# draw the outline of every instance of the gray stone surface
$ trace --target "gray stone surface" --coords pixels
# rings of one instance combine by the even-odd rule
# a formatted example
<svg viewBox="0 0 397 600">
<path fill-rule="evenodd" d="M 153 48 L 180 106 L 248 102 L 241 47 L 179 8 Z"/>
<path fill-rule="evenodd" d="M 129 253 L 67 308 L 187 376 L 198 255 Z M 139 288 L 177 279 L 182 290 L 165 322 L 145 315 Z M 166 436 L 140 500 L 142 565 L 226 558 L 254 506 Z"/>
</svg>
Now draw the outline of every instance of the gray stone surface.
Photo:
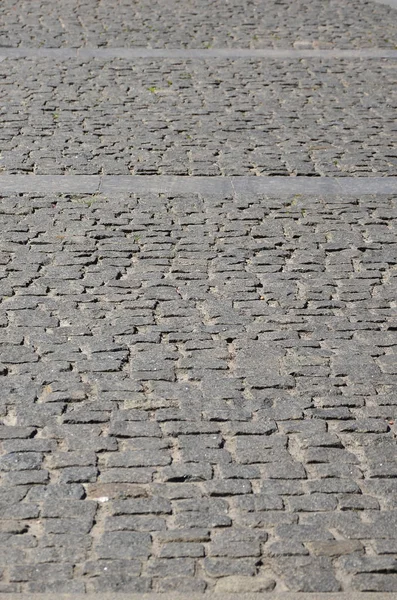
<svg viewBox="0 0 397 600">
<path fill-rule="evenodd" d="M 146 48 L 112 47 L 106 48 L 102 47 L 60 48 L 52 48 L 44 47 L 35 48 L 19 46 L 15 47 L 1 47 L 0 54 L 0 59 L 11 58 L 50 58 L 62 61 L 74 58 L 95 59 L 111 59 L 118 58 L 128 60 L 134 60 L 138 58 L 175 59 L 185 59 L 205 60 L 213 58 L 256 58 L 275 59 L 324 58 L 369 59 L 384 58 L 395 59 L 397 55 L 397 50 L 386 48 L 349 49 L 327 48 L 319 48 L 315 47 L 307 48 L 298 46 L 291 48 L 216 48 L 194 49 Z"/>
<path fill-rule="evenodd" d="M 393 8 L 397 8 L 397 0 L 373 0 L 376 2 L 382 4 L 387 5 Z"/>
<path fill-rule="evenodd" d="M 397 188 L 397 177 L 379 177 L 363 178 L 309 177 L 301 176 L 289 178 L 279 176 L 273 177 L 215 177 L 139 176 L 121 176 L 41 175 L 2 175 L 0 179 L 0 189 L 3 194 L 16 193 L 87 193 L 92 195 L 99 192 L 104 194 L 137 193 L 182 193 L 226 195 L 255 194 L 277 194 L 284 197 L 293 194 L 332 196 L 340 194 L 346 197 L 355 196 L 359 193 L 370 194 L 393 194 Z"/>
<path fill-rule="evenodd" d="M 176 0 L 168 0 L 166 4 L 160 0 L 143 0 L 134 5 L 128 0 L 64 0 L 60 3 L 35 0 L 25 0 L 18 3 L 18 11 L 13 0 L 3 0 L 3 28 L 0 44 L 4 46 L 63 47 L 98 46 L 170 48 L 181 47 L 192 48 L 219 47 L 282 47 L 336 47 L 341 48 L 394 47 L 396 36 L 395 11 L 390 7 L 363 0 L 297 0 L 291 1 L 257 0 L 243 4 L 237 0 L 193 0 L 187 5 Z"/>
<path fill-rule="evenodd" d="M 5 59 L 0 65 L 0 74 L 5 78 L 3 114 L 4 125 L 0 133 L 2 152 L 0 168 L 4 173 L 111 175 L 236 176 L 392 176 L 397 174 L 395 141 L 396 67 L 382 59 L 228 59 L 195 60 L 173 59 L 137 59 L 133 61 L 122 59 L 72 59 L 55 63 L 51 58 Z"/>
<path fill-rule="evenodd" d="M 287 600 L 382 600 L 397 596 L 396 320 L 397 202 L 395 139 L 395 10 L 364 0 L 213 2 L 129 2 L 125 0 L 33 0 L 17 4 L 4 0 L 0 55 L 2 76 L 0 206 L 0 594 L 9 598 L 181 599 L 206 597 Z"/>
<path fill-rule="evenodd" d="M 241 192 L 237 194 L 193 193 L 6 194 L 1 203 L 2 325 L 0 330 L 2 385 L 1 527 L 5 551 L 0 554 L 4 591 L 29 593 L 94 592 L 230 591 L 231 584 L 253 591 L 270 590 L 317 594 L 344 591 L 396 592 L 396 539 L 395 351 L 397 347 L 395 308 L 396 286 L 396 196 L 388 195 L 295 194 L 283 197 Z"/>
<path fill-rule="evenodd" d="M 190 600 L 201 600 L 209 595 L 207 594 L 197 593 L 193 592 L 187 593 L 174 592 L 170 593 L 165 592 L 161 593 L 132 593 L 126 594 L 118 592 L 99 593 L 92 594 L 81 594 L 77 593 L 71 594 L 57 594 L 58 600 Z M 320 593 L 315 595 L 316 600 L 393 600 L 395 596 L 389 593 L 358 593 L 351 592 L 347 593 L 328 593 L 324 594 Z M 243 596 L 245 600 L 313 600 L 313 594 L 281 592 L 246 592 Z M 242 593 L 231 593 L 217 592 L 210 597 L 215 597 L 219 600 L 240 600 Z M 23 600 L 27 599 L 27 595 L 10 593 L 4 594 L 0 594 L 0 598 L 11 600 Z M 28 596 L 42 600 L 53 600 L 53 595 L 43 594 L 36 594 Z"/>
</svg>

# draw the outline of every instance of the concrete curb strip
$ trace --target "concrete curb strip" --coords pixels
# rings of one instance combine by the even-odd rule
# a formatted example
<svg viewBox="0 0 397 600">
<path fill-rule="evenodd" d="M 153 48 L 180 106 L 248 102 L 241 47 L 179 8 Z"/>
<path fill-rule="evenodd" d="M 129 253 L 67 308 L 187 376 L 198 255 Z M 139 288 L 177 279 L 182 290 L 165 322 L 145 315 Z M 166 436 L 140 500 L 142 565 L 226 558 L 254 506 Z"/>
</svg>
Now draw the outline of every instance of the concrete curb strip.
<svg viewBox="0 0 397 600">
<path fill-rule="evenodd" d="M 397 192 L 397 177 L 373 177 L 369 178 L 357 177 L 254 177 L 210 177 L 146 176 L 116 176 L 78 175 L 74 176 L 62 175 L 2 175 L 0 179 L 0 193 L 104 193 L 187 193 L 242 194 L 247 193 L 289 195 L 298 193 L 309 194 L 355 195 L 360 194 L 389 194 Z"/>
<path fill-rule="evenodd" d="M 387 5 L 393 8 L 397 9 L 397 0 L 373 0 L 377 3 Z"/>
<path fill-rule="evenodd" d="M 212 593 L 196 594 L 160 593 L 138 594 L 134 593 L 128 594 L 113 592 L 114 593 L 82 594 L 40 594 L 0 594 L 0 599 L 5 600 L 27 600 L 30 598 L 37 600 L 58 600 L 204 600 L 209 597 L 213 597 L 217 600 L 330 600 L 395 600 L 396 596 L 395 593 L 367 593 L 363 592 L 319 593 L 270 592 L 264 593 L 230 594 L 222 594 Z"/>
<path fill-rule="evenodd" d="M 77 58 L 82 59 L 94 59 L 109 60 L 119 58 L 127 60 L 142 59 L 184 59 L 206 60 L 222 58 L 227 59 L 271 59 L 275 60 L 282 59 L 347 59 L 397 59 L 397 50 L 385 48 L 363 49 L 325 49 L 307 48 L 285 49 L 263 48 L 258 49 L 244 48 L 183 49 L 122 48 L 103 48 L 97 47 L 73 49 L 69 48 L 40 48 L 19 47 L 15 48 L 0 48 L 0 58 L 52 58 L 59 61 Z"/>
<path fill-rule="evenodd" d="M 160 593 L 138 594 L 134 593 L 128 594 L 113 592 L 114 593 L 84 594 L 42 594 L 0 594 L 0 600 L 27 600 L 31 598 L 38 600 L 59 600 L 204 600 L 209 597 L 214 597 L 218 600 L 263 600 L 395 600 L 396 596 L 395 593 L 367 593 L 363 592 L 319 593 L 270 592 L 264 593 L 230 594 L 220 594 L 214 593 L 194 594 Z"/>
</svg>

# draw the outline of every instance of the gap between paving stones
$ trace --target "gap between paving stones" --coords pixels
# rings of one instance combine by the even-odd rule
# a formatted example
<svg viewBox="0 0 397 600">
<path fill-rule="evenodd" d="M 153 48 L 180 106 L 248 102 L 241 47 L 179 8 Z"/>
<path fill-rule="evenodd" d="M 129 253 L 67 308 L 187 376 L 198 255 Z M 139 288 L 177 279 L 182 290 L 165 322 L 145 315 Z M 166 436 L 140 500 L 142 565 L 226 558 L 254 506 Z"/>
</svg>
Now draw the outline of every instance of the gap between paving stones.
<svg viewBox="0 0 397 600">
<path fill-rule="evenodd" d="M 0 179 L 0 193 L 108 193 L 127 192 L 206 193 L 239 194 L 260 193 L 289 195 L 297 193 L 314 194 L 337 194 L 348 195 L 360 193 L 373 194 L 388 194 L 397 192 L 397 177 L 367 177 L 363 178 L 353 177 L 257 177 L 253 176 L 243 177 L 224 177 L 210 176 L 206 177 L 162 176 L 123 176 L 71 175 L 2 175 Z"/>
<path fill-rule="evenodd" d="M 332 49 L 271 49 L 267 48 L 259 49 L 226 48 L 206 49 L 162 49 L 140 48 L 78 48 L 74 49 L 66 48 L 38 48 L 19 47 L 15 48 L 0 48 L 0 60 L 7 58 L 52 58 L 56 60 L 67 60 L 72 58 L 105 59 L 123 58 L 129 60 L 140 58 L 167 59 L 200 59 L 207 60 L 213 58 L 233 59 L 238 58 L 301 59 L 311 59 L 315 58 L 334 59 L 378 59 L 382 58 L 397 59 L 397 50 L 381 49 L 348 49 L 344 50 Z"/>
</svg>

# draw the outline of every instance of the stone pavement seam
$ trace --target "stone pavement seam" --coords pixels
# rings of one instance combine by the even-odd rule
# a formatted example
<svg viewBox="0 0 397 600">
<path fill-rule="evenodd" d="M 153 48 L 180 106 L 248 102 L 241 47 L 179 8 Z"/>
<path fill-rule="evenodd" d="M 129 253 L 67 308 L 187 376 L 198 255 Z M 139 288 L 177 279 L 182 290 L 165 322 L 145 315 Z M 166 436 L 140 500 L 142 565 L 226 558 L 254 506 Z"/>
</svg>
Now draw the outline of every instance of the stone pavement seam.
<svg viewBox="0 0 397 600">
<path fill-rule="evenodd" d="M 372 0 L 377 3 L 386 5 L 397 9 L 397 0 Z"/>
<path fill-rule="evenodd" d="M 362 49 L 322 49 L 310 48 L 282 49 L 262 48 L 258 49 L 244 48 L 185 49 L 168 49 L 134 48 L 123 47 L 117 48 L 107 48 L 97 47 L 70 49 L 72 48 L 31 48 L 27 47 L 7 48 L 2 47 L 0 51 L 0 56 L 8 58 L 52 58 L 58 60 L 67 60 L 71 58 L 92 58 L 111 59 L 116 58 L 131 59 L 142 58 L 165 59 L 201 59 L 205 60 L 213 58 L 258 58 L 281 59 L 291 58 L 295 59 L 308 58 L 341 59 L 345 58 L 354 59 L 377 59 L 382 58 L 397 59 L 397 50 L 384 48 Z"/>
<path fill-rule="evenodd" d="M 303 176 L 291 177 L 257 177 L 253 176 L 231 177 L 204 176 L 200 177 L 168 176 L 136 176 L 58 175 L 1 175 L 0 180 L 0 193 L 37 193 L 41 192 L 54 193 L 84 193 L 153 192 L 206 193 L 210 192 L 226 194 L 231 193 L 274 193 L 286 195 L 298 193 L 313 194 L 329 194 L 354 195 L 358 193 L 375 194 L 386 194 L 396 192 L 397 188 L 397 177 L 372 177 L 368 178 L 348 177 L 307 177 Z"/>
<path fill-rule="evenodd" d="M 395 594 L 391 593 L 351 592 L 343 593 L 302 593 L 286 592 L 244 593 L 236 594 L 208 593 L 199 594 L 159 593 L 128 594 L 117 592 L 114 593 L 78 594 L 56 594 L 56 600 L 204 600 L 209 597 L 219 600 L 395 600 Z M 0 594 L 0 600 L 54 600 L 54 594 Z"/>
</svg>

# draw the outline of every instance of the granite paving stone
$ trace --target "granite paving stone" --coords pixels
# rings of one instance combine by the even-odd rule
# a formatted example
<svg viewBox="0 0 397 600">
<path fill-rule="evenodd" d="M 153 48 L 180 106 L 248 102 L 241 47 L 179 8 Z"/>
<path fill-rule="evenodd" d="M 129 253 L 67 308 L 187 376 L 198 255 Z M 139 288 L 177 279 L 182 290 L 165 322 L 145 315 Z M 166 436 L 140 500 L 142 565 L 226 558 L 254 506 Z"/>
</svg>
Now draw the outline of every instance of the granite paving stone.
<svg viewBox="0 0 397 600">
<path fill-rule="evenodd" d="M 0 520 L 0 596 L 76 598 L 195 598 L 219 594 L 219 598 L 254 597 L 345 600 L 390 598 L 397 593 L 397 455 L 396 451 L 397 333 L 396 302 L 397 293 L 396 10 L 369 0 L 210 0 L 62 0 L 2 0 L 0 42 Z"/>
<path fill-rule="evenodd" d="M 66 62 L 34 57 L 30 58 L 9 58 L 0 63 L 0 71 L 3 82 L 0 174 L 78 175 L 259 176 L 396 176 L 397 168 L 395 148 L 396 64 L 386 59 L 215 59 L 208 60 L 160 59 L 70 59 Z"/>
<path fill-rule="evenodd" d="M 151 48 L 266 47 L 315 47 L 361 48 L 382 47 L 394 48 L 396 41 L 396 26 L 392 8 L 364 0 L 310 0 L 297 0 L 290 2 L 283 0 L 253 0 L 244 4 L 236 0 L 191 0 L 184 2 L 177 0 L 168 0 L 166 4 L 160 0 L 142 0 L 133 4 L 128 0 L 65 0 L 60 3 L 51 3 L 41 0 L 22 0 L 17 7 L 12 0 L 4 0 L 4 14 L 0 44 L 7 47 L 29 46 L 34 48 L 41 47 L 147 47 Z"/>
<path fill-rule="evenodd" d="M 2 299 L 2 383 L 1 528 L 9 549 L 0 556 L 4 586 L 20 592 L 176 591 L 229 591 L 234 584 L 252 591 L 277 589 L 298 592 L 395 591 L 397 549 L 394 543 L 396 533 L 395 372 L 390 370 L 397 345 L 395 310 L 396 197 L 392 195 L 296 195 L 285 197 L 235 194 L 4 194 L 1 204 L 1 281 L 9 290 Z"/>
</svg>

